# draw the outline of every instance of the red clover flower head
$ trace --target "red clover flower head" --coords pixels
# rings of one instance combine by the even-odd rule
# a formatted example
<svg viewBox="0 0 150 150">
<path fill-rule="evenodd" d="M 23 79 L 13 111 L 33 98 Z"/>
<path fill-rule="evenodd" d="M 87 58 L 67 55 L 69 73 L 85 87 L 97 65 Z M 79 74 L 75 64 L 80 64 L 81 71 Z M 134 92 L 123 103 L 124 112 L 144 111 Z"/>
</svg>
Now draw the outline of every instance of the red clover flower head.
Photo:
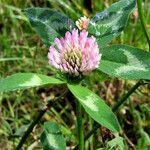
<svg viewBox="0 0 150 150">
<path fill-rule="evenodd" d="M 89 25 L 90 19 L 85 16 L 83 17 L 82 17 L 76 21 L 76 26 L 77 26 L 79 30 L 84 30 L 85 29 L 86 30 L 87 29 Z"/>
<path fill-rule="evenodd" d="M 60 72 L 67 73 L 73 76 L 86 75 L 90 73 L 93 70 L 97 68 L 100 62 L 101 56 L 98 45 L 94 36 L 88 37 L 88 32 L 84 30 L 79 33 L 77 29 L 74 29 L 70 32 L 66 32 L 65 37 L 63 38 L 57 39 L 59 38 L 55 38 L 55 42 L 56 46 L 50 46 L 48 55 L 49 63 L 49 64 L 58 69 L 62 71 Z"/>
</svg>

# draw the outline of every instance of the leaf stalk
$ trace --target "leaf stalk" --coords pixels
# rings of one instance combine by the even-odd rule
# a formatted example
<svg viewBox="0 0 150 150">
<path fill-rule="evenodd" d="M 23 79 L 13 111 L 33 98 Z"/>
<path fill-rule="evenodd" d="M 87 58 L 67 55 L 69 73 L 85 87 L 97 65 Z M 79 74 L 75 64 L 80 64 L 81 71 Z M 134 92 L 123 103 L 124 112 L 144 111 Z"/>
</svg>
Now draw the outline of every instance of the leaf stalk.
<svg viewBox="0 0 150 150">
<path fill-rule="evenodd" d="M 82 112 L 81 111 L 82 107 L 79 101 L 77 99 L 76 101 L 76 110 L 77 120 L 77 124 L 78 138 L 79 142 L 78 140 L 78 150 L 84 150 L 84 135 L 82 125 Z"/>
<path fill-rule="evenodd" d="M 137 0 L 137 4 L 139 16 L 142 28 L 148 43 L 149 47 L 149 52 L 150 50 L 150 40 L 146 26 L 146 23 L 143 10 L 142 7 L 142 0 Z"/>
</svg>

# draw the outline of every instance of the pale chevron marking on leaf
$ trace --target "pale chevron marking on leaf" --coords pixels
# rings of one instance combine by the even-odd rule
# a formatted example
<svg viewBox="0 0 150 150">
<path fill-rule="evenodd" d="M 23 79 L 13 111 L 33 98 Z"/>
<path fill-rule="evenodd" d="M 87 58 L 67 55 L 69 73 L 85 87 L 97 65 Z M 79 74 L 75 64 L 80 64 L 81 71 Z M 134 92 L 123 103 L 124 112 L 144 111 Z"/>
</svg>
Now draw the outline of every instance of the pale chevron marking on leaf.
<svg viewBox="0 0 150 150">
<path fill-rule="evenodd" d="M 29 80 L 19 85 L 19 87 L 25 87 L 25 86 L 29 87 L 35 85 L 33 86 L 37 85 L 37 86 L 41 84 L 42 84 L 42 80 L 36 75 L 32 75 L 34 76 Z"/>
<path fill-rule="evenodd" d="M 86 100 L 82 101 L 83 104 L 90 109 L 92 109 L 92 111 L 98 112 L 99 110 L 99 108 L 97 106 L 97 101 L 98 101 L 97 97 L 92 94 L 88 95 L 86 98 Z"/>
<path fill-rule="evenodd" d="M 130 71 L 147 71 L 146 66 L 145 66 L 131 53 L 130 52 L 123 49 L 120 50 L 123 51 L 125 56 L 127 57 L 128 64 L 127 62 L 127 64 L 120 67 L 115 70 L 115 72 L 118 76 L 119 75 L 123 73 L 128 73 Z M 133 66 L 133 64 L 135 65 L 137 66 Z"/>
</svg>

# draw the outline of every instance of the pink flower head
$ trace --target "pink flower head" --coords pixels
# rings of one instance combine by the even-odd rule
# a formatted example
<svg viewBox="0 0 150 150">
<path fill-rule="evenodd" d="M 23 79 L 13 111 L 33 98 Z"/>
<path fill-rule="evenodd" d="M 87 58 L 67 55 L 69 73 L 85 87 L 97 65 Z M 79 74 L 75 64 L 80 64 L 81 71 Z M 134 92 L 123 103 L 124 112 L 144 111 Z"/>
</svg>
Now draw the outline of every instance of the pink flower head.
<svg viewBox="0 0 150 150">
<path fill-rule="evenodd" d="M 78 30 L 74 29 L 70 32 L 66 32 L 65 37 L 63 38 L 57 39 L 59 38 L 55 38 L 55 41 L 56 47 L 52 46 L 50 46 L 48 56 L 50 66 L 51 65 L 56 68 L 62 70 L 60 71 L 64 73 L 68 73 L 71 75 L 76 76 L 81 75 L 85 75 L 89 73 L 93 70 L 97 68 L 100 62 L 101 56 L 101 55 L 99 52 L 99 48 L 96 42 L 96 41 L 95 37 L 91 36 L 92 37 L 88 37 L 88 32 L 84 30 L 78 34 Z"/>
<path fill-rule="evenodd" d="M 90 20 L 91 19 L 89 19 L 85 16 L 83 17 L 82 17 L 76 21 L 76 25 L 79 29 L 80 30 L 84 30 L 85 28 L 85 31 L 88 27 Z"/>
</svg>

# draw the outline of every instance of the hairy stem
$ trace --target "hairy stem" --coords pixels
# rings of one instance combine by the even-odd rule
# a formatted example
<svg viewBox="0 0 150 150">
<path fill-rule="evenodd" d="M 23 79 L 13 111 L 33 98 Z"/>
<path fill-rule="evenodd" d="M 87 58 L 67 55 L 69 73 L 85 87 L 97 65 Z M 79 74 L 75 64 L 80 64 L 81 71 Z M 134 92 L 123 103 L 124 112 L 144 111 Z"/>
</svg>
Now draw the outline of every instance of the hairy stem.
<svg viewBox="0 0 150 150">
<path fill-rule="evenodd" d="M 28 137 L 29 135 L 32 131 L 35 125 L 38 124 L 38 123 L 42 117 L 46 112 L 48 110 L 49 110 L 50 107 L 52 107 L 56 100 L 60 99 L 62 97 L 67 93 L 65 91 L 64 93 L 52 101 L 49 101 L 45 108 L 44 108 L 41 110 L 40 111 L 38 114 L 38 116 L 37 114 L 34 120 L 33 120 L 24 134 L 21 139 L 15 150 L 20 150 L 23 145 Z"/>
<path fill-rule="evenodd" d="M 143 84 L 142 81 L 138 81 L 126 94 L 122 96 L 120 100 L 114 105 L 112 109 L 114 112 L 117 111 L 118 108 L 128 99 L 131 94 L 135 92 L 135 91 L 139 86 Z M 96 124 L 92 130 L 85 136 L 85 140 L 87 140 L 92 134 L 96 132 L 96 130 L 101 126 L 98 124 Z"/>
<path fill-rule="evenodd" d="M 145 20 L 143 11 L 142 6 L 142 0 L 137 0 L 137 3 L 139 16 L 141 23 L 142 28 L 146 38 L 149 45 L 149 51 L 150 49 L 150 40 L 146 26 L 146 21 Z"/>
<path fill-rule="evenodd" d="M 78 101 L 77 99 L 76 104 L 76 108 L 77 122 L 78 137 L 79 142 L 78 145 L 78 150 L 84 150 L 84 135 L 82 125 L 82 116 L 81 109 L 81 105 Z"/>
</svg>

